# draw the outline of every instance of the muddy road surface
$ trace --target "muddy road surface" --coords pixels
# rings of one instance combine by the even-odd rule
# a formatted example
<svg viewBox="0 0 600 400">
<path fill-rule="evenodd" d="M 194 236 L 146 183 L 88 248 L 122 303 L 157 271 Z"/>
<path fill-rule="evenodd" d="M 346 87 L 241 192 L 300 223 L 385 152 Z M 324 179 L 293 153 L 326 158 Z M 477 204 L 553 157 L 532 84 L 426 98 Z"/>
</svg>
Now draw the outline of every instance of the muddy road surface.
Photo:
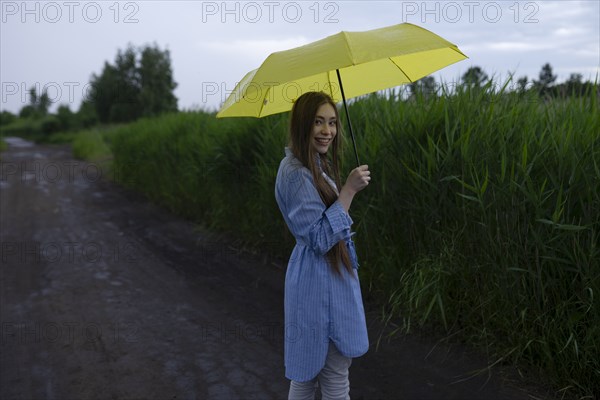
<svg viewBox="0 0 600 400">
<path fill-rule="evenodd" d="M 144 198 L 107 181 L 100 166 L 73 159 L 69 146 L 40 146 L 15 138 L 8 138 L 9 149 L 1 154 L 0 198 L 1 202 L 1 330 L 0 399 L 285 399 L 288 387 L 283 368 L 283 293 L 284 265 L 240 252 L 227 242 L 150 203 Z M 531 399 L 531 391 L 518 387 L 495 370 L 467 380 L 472 371 L 485 367 L 487 360 L 454 347 L 435 345 L 435 341 L 408 336 L 374 346 L 381 329 L 375 308 L 368 315 L 373 346 L 367 355 L 354 360 L 351 370 L 351 397 L 355 399 Z"/>
</svg>

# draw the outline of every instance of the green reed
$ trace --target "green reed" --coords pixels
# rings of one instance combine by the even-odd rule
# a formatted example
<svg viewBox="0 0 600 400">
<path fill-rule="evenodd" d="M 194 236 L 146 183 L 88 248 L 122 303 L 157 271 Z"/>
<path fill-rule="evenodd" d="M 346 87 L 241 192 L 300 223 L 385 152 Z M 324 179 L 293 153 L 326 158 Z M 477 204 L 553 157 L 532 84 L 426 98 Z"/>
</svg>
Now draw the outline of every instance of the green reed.
<svg viewBox="0 0 600 400">
<path fill-rule="evenodd" d="M 359 237 L 367 243 L 365 276 L 369 276 L 371 291 L 380 292 L 388 300 L 387 317 L 402 316 L 405 329 L 414 324 L 437 324 L 447 332 L 460 332 L 463 338 L 487 347 L 495 358 L 524 362 L 538 367 L 555 380 L 570 396 L 590 396 L 600 390 L 600 315 L 597 301 L 600 273 L 600 124 L 597 92 L 582 98 L 542 100 L 536 97 L 493 91 L 491 86 L 478 90 L 461 90 L 450 96 L 403 101 L 393 96 L 370 96 L 355 104 L 351 111 L 360 116 L 355 124 L 365 137 L 359 148 L 368 155 L 372 136 L 379 136 L 376 142 L 386 141 L 370 153 L 374 180 L 361 204 L 365 223 L 382 237 Z"/>
<path fill-rule="evenodd" d="M 600 294 L 600 118 L 597 87 L 585 96 L 562 99 L 541 99 L 529 93 L 508 92 L 491 84 L 481 89 L 460 88 L 438 96 L 417 95 L 407 100 L 395 92 L 367 96 L 349 105 L 361 160 L 370 166 L 373 178 L 369 187 L 355 198 L 352 211 L 365 292 L 383 305 L 385 319 L 402 322 L 397 329 L 408 332 L 414 325 L 432 328 L 486 349 L 491 363 L 510 362 L 542 371 L 563 395 L 582 398 L 600 392 L 600 313 L 597 299 Z M 190 219 L 218 231 L 233 233 L 247 244 L 281 257 L 287 257 L 293 245 L 273 197 L 275 177 L 287 140 L 287 115 L 260 118 L 216 119 L 213 113 L 187 112 L 139 121 L 119 128 L 105 135 L 120 182 L 145 193 L 149 198 Z M 346 175 L 355 165 L 352 147 L 347 138 L 342 169 Z"/>
</svg>

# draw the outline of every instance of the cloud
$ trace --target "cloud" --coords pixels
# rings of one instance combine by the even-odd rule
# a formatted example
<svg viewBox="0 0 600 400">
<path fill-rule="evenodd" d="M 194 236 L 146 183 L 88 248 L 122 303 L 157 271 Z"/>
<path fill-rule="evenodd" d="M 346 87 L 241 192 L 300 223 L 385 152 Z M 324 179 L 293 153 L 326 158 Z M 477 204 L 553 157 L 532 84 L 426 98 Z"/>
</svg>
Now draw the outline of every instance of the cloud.
<svg viewBox="0 0 600 400">
<path fill-rule="evenodd" d="M 590 13 L 598 12 L 594 1 L 584 0 L 586 1 L 552 1 L 537 3 L 535 3 L 540 10 L 539 19 L 544 23 L 551 23 L 555 21 L 564 21 L 567 19 L 575 20 L 581 17 L 588 15 Z"/>
<path fill-rule="evenodd" d="M 476 44 L 472 44 L 461 46 L 461 49 L 467 53 L 486 52 L 496 52 L 519 53 L 542 51 L 548 50 L 553 48 L 552 43 L 543 43 L 531 41 L 530 42 L 516 41 L 504 41 Z"/>
<path fill-rule="evenodd" d="M 547 49 L 553 46 L 546 44 L 546 45 L 538 43 L 529 42 L 509 41 L 502 41 L 502 42 L 489 43 L 489 50 L 499 51 L 518 52 L 523 52 L 538 51 Z"/>
<path fill-rule="evenodd" d="M 568 38 L 585 35 L 586 33 L 584 30 L 578 27 L 561 27 L 555 30 L 554 29 L 553 35 L 556 36 L 563 38 Z"/>
<path fill-rule="evenodd" d="M 263 59 L 270 54 L 276 51 L 280 51 L 289 49 L 303 45 L 310 41 L 304 37 L 291 37 L 280 39 L 266 39 L 244 40 L 244 39 L 228 41 L 219 41 L 201 42 L 197 43 L 197 47 L 201 50 L 207 50 L 224 55 L 251 57 L 253 58 L 258 57 Z"/>
</svg>

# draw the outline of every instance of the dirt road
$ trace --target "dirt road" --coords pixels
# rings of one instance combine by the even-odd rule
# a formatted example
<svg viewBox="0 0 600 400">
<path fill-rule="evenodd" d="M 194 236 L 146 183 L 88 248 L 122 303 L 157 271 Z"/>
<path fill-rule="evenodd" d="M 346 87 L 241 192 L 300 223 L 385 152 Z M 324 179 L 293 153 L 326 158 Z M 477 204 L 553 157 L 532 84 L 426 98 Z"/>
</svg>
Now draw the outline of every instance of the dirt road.
<svg viewBox="0 0 600 400">
<path fill-rule="evenodd" d="M 68 146 L 40 146 L 9 137 L 9 149 L 1 155 L 1 330 L 0 399 L 284 399 L 288 385 L 283 368 L 283 267 L 241 253 L 224 242 L 138 196 L 104 180 L 100 167 L 73 159 Z M 486 360 L 438 345 L 423 339 L 408 337 L 370 350 L 366 356 L 355 360 L 351 369 L 351 396 L 356 399 L 530 399 L 529 394 L 502 381 L 496 373 L 462 381 L 470 371 L 484 367 Z M 374 315 L 369 313 L 371 336 L 374 340 L 381 330 Z"/>
</svg>

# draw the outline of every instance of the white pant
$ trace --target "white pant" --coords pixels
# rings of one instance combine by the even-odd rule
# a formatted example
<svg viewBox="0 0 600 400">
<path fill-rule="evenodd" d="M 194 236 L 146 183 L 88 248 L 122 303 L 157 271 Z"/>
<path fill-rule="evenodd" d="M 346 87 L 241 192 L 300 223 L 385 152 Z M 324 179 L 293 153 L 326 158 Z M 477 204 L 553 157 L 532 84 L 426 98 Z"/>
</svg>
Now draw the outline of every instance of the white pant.
<svg viewBox="0 0 600 400">
<path fill-rule="evenodd" d="M 291 381 L 288 400 L 314 400 L 317 385 L 317 381 L 321 388 L 322 400 L 349 400 L 349 384 L 348 375 L 352 359 L 341 355 L 331 340 L 330 342 L 325 365 L 316 377 L 309 381 L 303 382 Z"/>
</svg>

